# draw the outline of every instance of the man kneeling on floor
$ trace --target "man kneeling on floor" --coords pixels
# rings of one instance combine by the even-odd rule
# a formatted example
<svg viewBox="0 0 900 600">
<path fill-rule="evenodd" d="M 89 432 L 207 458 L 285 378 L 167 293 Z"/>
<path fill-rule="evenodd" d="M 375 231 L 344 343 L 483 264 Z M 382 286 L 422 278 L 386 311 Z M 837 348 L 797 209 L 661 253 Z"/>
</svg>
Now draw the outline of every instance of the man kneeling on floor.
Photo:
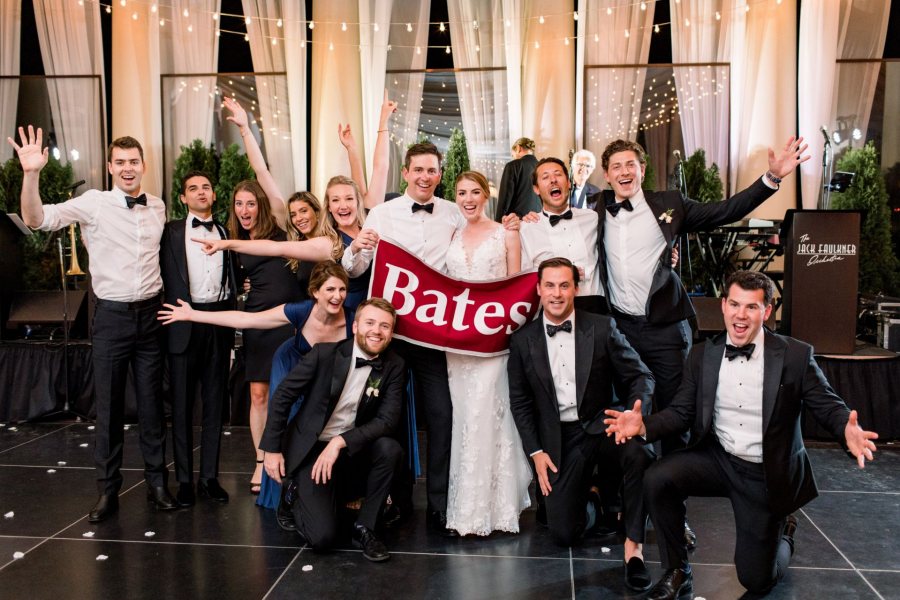
<svg viewBox="0 0 900 600">
<path fill-rule="evenodd" d="M 629 411 L 606 410 L 608 431 L 620 444 L 635 436 L 644 436 L 648 443 L 690 429 L 692 441 L 687 448 L 664 457 L 644 474 L 644 497 L 656 530 L 664 575 L 646 597 L 655 600 L 691 597 L 693 586 L 684 535 L 685 499 L 689 496 L 728 497 L 732 503 L 736 528 L 735 565 L 739 582 L 753 593 L 766 593 L 785 575 L 793 549 L 793 535 L 798 522 L 791 514 L 818 495 L 801 435 L 800 421 L 804 407 L 840 441 L 863 468 L 866 459 L 872 460 L 877 434 L 861 429 L 856 416 L 834 392 L 814 360 L 812 346 L 792 338 L 775 334 L 761 327 L 772 311 L 773 283 L 765 274 L 740 270 L 727 279 L 722 306 L 726 332 L 690 351 L 679 390 L 668 407 L 654 415 L 642 416 L 638 403 Z"/>
<path fill-rule="evenodd" d="M 370 561 L 381 562 L 390 557 L 386 547 L 375 535 L 376 521 L 386 501 L 394 474 L 402 458 L 402 449 L 393 436 L 400 419 L 405 366 L 401 357 L 387 350 L 397 315 L 391 304 L 379 297 L 360 303 L 353 325 L 353 338 L 341 342 L 317 344 L 281 383 L 271 401 L 268 420 L 259 448 L 265 451 L 265 470 L 279 484 L 287 474 L 296 486 L 296 497 L 292 509 L 299 534 L 316 550 L 326 550 L 335 546 L 339 537 L 338 506 L 365 495 L 351 534 L 354 543 Z M 296 418 L 288 424 L 289 407 L 300 397 L 305 398 Z"/>
</svg>

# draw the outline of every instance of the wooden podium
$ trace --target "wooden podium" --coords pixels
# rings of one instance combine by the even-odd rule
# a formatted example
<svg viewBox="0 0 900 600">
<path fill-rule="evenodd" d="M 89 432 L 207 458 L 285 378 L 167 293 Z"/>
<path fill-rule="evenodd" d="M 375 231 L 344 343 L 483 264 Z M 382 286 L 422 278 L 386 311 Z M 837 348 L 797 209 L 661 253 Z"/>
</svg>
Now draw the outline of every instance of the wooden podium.
<svg viewBox="0 0 900 600">
<path fill-rule="evenodd" d="M 785 333 L 813 345 L 816 354 L 852 354 L 855 344 L 858 285 L 860 228 L 861 216 L 858 210 L 788 210 L 782 225 L 781 236 L 785 248 L 784 289 L 782 327 Z"/>
</svg>

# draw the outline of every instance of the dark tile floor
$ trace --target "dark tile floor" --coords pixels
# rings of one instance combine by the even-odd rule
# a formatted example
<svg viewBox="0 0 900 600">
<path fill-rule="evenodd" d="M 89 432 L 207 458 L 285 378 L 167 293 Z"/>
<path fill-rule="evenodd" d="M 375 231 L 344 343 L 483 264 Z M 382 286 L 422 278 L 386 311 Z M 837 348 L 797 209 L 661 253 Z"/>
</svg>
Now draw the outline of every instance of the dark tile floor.
<svg viewBox="0 0 900 600">
<path fill-rule="evenodd" d="M 276 526 L 270 512 L 256 508 L 248 491 L 251 462 L 248 429 L 233 427 L 223 441 L 220 482 L 233 496 L 227 506 L 201 502 L 192 509 L 158 514 L 145 501 L 136 428 L 126 432 L 125 479 L 119 515 L 101 524 L 89 524 L 85 516 L 95 499 L 92 463 L 93 432 L 87 423 L 41 423 L 0 427 L 0 516 L 0 533 L 0 598 L 87 598 L 372 598 L 484 599 L 613 598 L 640 597 L 627 592 L 622 581 L 622 545 L 614 539 L 589 539 L 581 548 L 556 548 L 528 510 L 523 514 L 521 535 L 496 534 L 486 539 L 445 540 L 424 527 L 424 493 L 421 484 L 416 489 L 417 514 L 401 528 L 384 536 L 394 556 L 387 564 L 370 564 L 350 547 L 325 555 L 314 554 Z M 883 445 L 875 462 L 862 472 L 837 447 L 817 447 L 810 450 L 822 494 L 800 512 L 795 556 L 788 576 L 768 597 L 779 599 L 863 598 L 900 599 L 900 447 Z M 720 499 L 692 499 L 688 511 L 701 542 L 693 557 L 696 598 L 739 598 L 743 593 L 732 565 L 734 530 L 730 505 Z M 659 575 L 658 551 L 651 543 L 645 551 L 654 578 Z"/>
</svg>

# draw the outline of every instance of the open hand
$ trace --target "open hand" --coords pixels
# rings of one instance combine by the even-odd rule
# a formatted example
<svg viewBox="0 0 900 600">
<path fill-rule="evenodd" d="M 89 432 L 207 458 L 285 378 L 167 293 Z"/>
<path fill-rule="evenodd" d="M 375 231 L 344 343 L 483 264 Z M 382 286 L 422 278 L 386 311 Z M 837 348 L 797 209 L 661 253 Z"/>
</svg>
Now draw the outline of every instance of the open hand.
<svg viewBox="0 0 900 600">
<path fill-rule="evenodd" d="M 163 310 L 158 311 L 158 320 L 163 322 L 166 325 L 176 322 L 183 321 L 192 321 L 193 310 L 189 303 L 182 299 L 178 299 L 178 306 L 166 303 Z"/>
<path fill-rule="evenodd" d="M 343 125 L 345 124 L 338 123 L 338 133 L 341 144 L 348 150 L 356 148 L 356 143 L 349 124 Z"/>
<path fill-rule="evenodd" d="M 811 157 L 803 154 L 809 146 L 804 141 L 802 137 L 796 138 L 792 136 L 777 156 L 772 148 L 768 148 L 768 159 L 769 169 L 777 178 L 783 178 L 789 174 L 800 164 Z"/>
<path fill-rule="evenodd" d="M 354 254 L 359 252 L 362 250 L 374 250 L 379 240 L 378 233 L 372 229 L 363 229 L 354 240 L 351 244 L 351 248 Z"/>
<path fill-rule="evenodd" d="M 7 139 L 14 149 L 19 157 L 24 172 L 38 172 L 48 163 L 48 148 L 42 148 L 42 129 L 38 128 L 36 133 L 32 125 L 29 125 L 27 136 L 23 127 L 19 127 L 18 130 L 22 145 L 17 145 L 13 138 L 9 137 Z"/>
<path fill-rule="evenodd" d="M 241 131 L 250 126 L 249 125 L 248 116 L 246 110 L 242 108 L 238 101 L 230 97 L 225 97 L 223 101 L 223 106 L 232 113 L 230 116 L 226 116 L 226 120 L 231 122 L 238 126 Z"/>
<path fill-rule="evenodd" d="M 606 431 L 608 436 L 615 435 L 615 443 L 622 444 L 633 437 L 645 434 L 645 431 L 641 409 L 641 400 L 637 399 L 631 410 L 619 411 L 608 409 L 604 411 L 609 418 L 603 420 L 607 427 Z"/>
<path fill-rule="evenodd" d="M 381 110 L 379 122 L 379 129 L 385 129 L 390 115 L 397 111 L 398 103 L 389 99 L 388 96 L 387 90 L 385 90 Z"/>
<path fill-rule="evenodd" d="M 858 424 L 858 415 L 856 410 L 852 410 L 845 428 L 845 438 L 847 446 L 852 455 L 857 458 L 857 461 L 860 468 L 864 468 L 866 459 L 870 461 L 874 459 L 873 453 L 876 449 L 875 444 L 871 441 L 878 438 L 878 434 L 874 432 L 863 430 Z"/>
</svg>

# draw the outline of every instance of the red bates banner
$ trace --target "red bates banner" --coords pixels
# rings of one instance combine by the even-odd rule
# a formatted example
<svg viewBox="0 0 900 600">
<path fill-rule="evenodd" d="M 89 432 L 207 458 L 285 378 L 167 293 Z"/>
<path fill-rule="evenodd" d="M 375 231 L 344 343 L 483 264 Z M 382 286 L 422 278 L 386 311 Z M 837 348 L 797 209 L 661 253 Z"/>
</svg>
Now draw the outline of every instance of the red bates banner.
<svg viewBox="0 0 900 600">
<path fill-rule="evenodd" d="M 509 337 L 515 330 L 533 318 L 540 306 L 536 291 L 537 275 L 536 271 L 527 271 L 505 279 L 477 282 L 469 282 L 453 279 L 428 266 L 397 243 L 381 238 L 378 244 L 372 266 L 369 297 L 381 297 L 392 303 L 399 316 L 393 336 L 419 345 L 472 355 L 491 356 L 508 352 Z"/>
</svg>

